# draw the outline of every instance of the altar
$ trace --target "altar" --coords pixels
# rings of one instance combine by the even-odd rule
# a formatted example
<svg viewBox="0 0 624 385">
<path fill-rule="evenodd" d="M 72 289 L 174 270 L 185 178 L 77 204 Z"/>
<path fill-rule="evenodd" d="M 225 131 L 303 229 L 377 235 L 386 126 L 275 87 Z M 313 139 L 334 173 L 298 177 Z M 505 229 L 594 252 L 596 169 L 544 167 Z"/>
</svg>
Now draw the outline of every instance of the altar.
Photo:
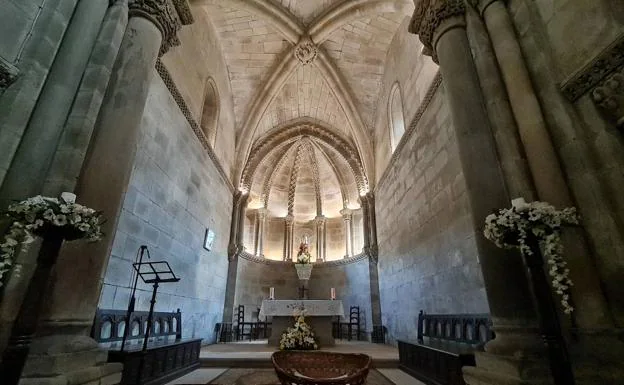
<svg viewBox="0 0 624 385">
<path fill-rule="evenodd" d="M 334 346 L 335 344 L 332 332 L 332 322 L 335 317 L 344 317 L 344 311 L 342 301 L 338 300 L 302 300 L 263 300 L 258 317 L 272 317 L 272 331 L 269 340 L 269 345 L 278 346 L 282 333 L 289 327 L 294 326 L 294 316 L 303 310 L 306 321 L 312 328 L 317 338 L 320 347 Z"/>
</svg>

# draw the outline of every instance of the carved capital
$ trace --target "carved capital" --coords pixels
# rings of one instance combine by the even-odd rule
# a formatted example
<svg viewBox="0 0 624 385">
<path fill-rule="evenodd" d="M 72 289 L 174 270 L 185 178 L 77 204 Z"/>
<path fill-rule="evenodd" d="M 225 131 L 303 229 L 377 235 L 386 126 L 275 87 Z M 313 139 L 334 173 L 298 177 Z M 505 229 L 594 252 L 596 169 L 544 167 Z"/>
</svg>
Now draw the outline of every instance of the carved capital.
<svg viewBox="0 0 624 385">
<path fill-rule="evenodd" d="M 568 100 L 574 102 L 594 87 L 599 88 L 609 74 L 615 72 L 624 65 L 624 34 L 621 34 L 616 40 L 596 56 L 593 60 L 567 79 L 561 85 L 561 90 Z"/>
<path fill-rule="evenodd" d="M 610 120 L 614 122 L 619 129 L 624 128 L 624 66 L 621 66 L 618 70 L 605 78 L 594 88 L 591 94 L 593 101 L 606 116 Z"/>
<path fill-rule="evenodd" d="M 16 79 L 19 72 L 17 68 L 7 62 L 0 57 L 0 92 L 9 87 Z"/>
<path fill-rule="evenodd" d="M 423 53 L 433 57 L 436 62 L 435 45 L 434 36 L 439 26 L 446 20 L 456 16 L 463 16 L 465 13 L 465 5 L 463 0 L 420 0 L 416 2 L 416 8 L 410 23 L 409 31 L 418 35 L 421 41 L 424 45 Z"/>
<path fill-rule="evenodd" d="M 345 208 L 341 210 L 340 213 L 345 221 L 350 221 L 352 218 L 353 211 L 351 209 Z"/>
<path fill-rule="evenodd" d="M 312 63 L 318 54 L 318 48 L 314 42 L 312 41 L 310 37 L 306 35 L 301 37 L 294 50 L 294 56 L 304 65 Z"/>
<path fill-rule="evenodd" d="M 317 226 L 321 227 L 325 225 L 327 219 L 326 217 L 321 215 L 322 216 L 316 216 L 314 220 Z"/>
<path fill-rule="evenodd" d="M 286 215 L 288 216 L 284 217 L 284 220 L 287 226 L 292 226 L 294 222 L 294 216 L 290 215 Z"/>
<path fill-rule="evenodd" d="M 181 29 L 182 25 L 186 25 L 193 22 L 192 16 L 190 16 L 190 9 L 186 0 L 129 0 L 129 17 L 142 17 L 152 22 L 160 31 L 162 35 L 162 42 L 159 54 L 161 56 L 168 51 L 171 47 L 178 46 L 180 42 L 177 36 L 177 32 Z"/>
</svg>

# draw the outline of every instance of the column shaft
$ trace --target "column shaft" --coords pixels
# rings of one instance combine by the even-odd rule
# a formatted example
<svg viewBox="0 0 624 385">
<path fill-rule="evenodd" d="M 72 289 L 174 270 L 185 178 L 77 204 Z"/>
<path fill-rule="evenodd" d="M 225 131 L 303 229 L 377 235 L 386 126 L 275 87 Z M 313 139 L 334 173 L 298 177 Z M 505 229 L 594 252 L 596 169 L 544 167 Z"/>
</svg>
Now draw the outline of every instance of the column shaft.
<svg viewBox="0 0 624 385">
<path fill-rule="evenodd" d="M 80 83 L 108 5 L 106 1 L 79 1 L 73 15 L 39 98 L 0 190 L 0 195 L 5 202 L 15 199 L 23 199 L 40 193 L 63 130 L 63 127 Z"/>
<path fill-rule="evenodd" d="M 141 120 L 161 43 L 161 33 L 154 23 L 142 18 L 135 17 L 130 19 L 113 71 L 98 120 L 94 137 L 76 190 L 79 202 L 102 211 L 107 221 L 104 225 L 104 237 L 100 242 L 92 244 L 78 243 L 67 243 L 62 250 L 57 267 L 58 277 L 80 277 L 80 280 L 66 279 L 56 281 L 51 295 L 47 320 L 52 323 L 73 323 L 84 328 L 84 333 L 88 332 L 99 297 L 103 275 L 108 259 L 119 215 L 133 165 Z"/>
<path fill-rule="evenodd" d="M 568 207 L 574 205 L 543 117 L 539 102 L 532 86 L 531 80 L 508 12 L 502 1 L 496 0 L 487 3 L 482 12 L 502 74 L 516 120 L 520 137 L 524 145 L 524 149 L 540 200 L 546 201 L 558 207 Z M 566 245 L 566 259 L 569 263 L 572 280 L 576 283 L 571 289 L 572 296 L 578 311 L 572 314 L 580 326 L 594 328 L 614 325 L 600 285 L 598 275 L 583 232 L 578 229 L 568 229 L 563 237 Z"/>
<path fill-rule="evenodd" d="M 43 188 L 43 195 L 56 196 L 63 191 L 74 191 L 102 102 L 128 21 L 128 7 L 127 0 L 118 0 L 108 9 L 85 71 L 79 88 L 64 126 L 62 135 Z"/>
<path fill-rule="evenodd" d="M 435 45 L 435 51 L 437 55 L 445 84 L 445 89 L 455 129 L 462 167 L 472 211 L 476 243 L 479 255 L 491 313 L 494 325 L 507 326 L 521 326 L 534 325 L 535 316 L 525 275 L 516 273 L 524 270 L 520 256 L 498 248 L 484 237 L 482 230 L 485 217 L 499 208 L 509 206 L 510 201 L 498 162 L 496 147 L 491 134 L 480 86 L 467 37 L 463 18 L 455 17 L 443 22 L 438 28 L 440 32 Z"/>
</svg>

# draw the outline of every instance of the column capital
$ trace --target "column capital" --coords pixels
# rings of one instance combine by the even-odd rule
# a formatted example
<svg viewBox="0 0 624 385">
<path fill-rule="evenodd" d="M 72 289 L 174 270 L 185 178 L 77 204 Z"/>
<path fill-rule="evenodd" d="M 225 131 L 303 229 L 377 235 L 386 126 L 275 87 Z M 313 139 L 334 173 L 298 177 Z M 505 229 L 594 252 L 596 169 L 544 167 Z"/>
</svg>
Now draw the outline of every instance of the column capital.
<svg viewBox="0 0 624 385">
<path fill-rule="evenodd" d="M 314 219 L 315 224 L 319 225 L 321 226 L 325 224 L 327 219 L 325 216 L 321 215 L 320 216 L 316 216 Z"/>
<path fill-rule="evenodd" d="M 142 17 L 152 22 L 160 31 L 162 35 L 162 41 L 159 56 L 164 55 L 172 46 L 178 46 L 180 42 L 177 36 L 177 32 L 181 29 L 182 25 L 188 25 L 193 23 L 193 18 L 187 0 L 129 0 L 128 6 L 129 8 L 129 17 Z"/>
<path fill-rule="evenodd" d="M 263 207 L 259 208 L 258 208 L 256 212 L 258 216 L 259 219 L 265 219 L 265 218 L 267 214 L 267 209 Z"/>
<path fill-rule="evenodd" d="M 284 220 L 287 225 L 292 226 L 294 222 L 294 216 L 290 215 L 288 215 L 284 217 Z"/>
<path fill-rule="evenodd" d="M 465 14 L 465 5 L 464 0 L 416 0 L 416 8 L 410 22 L 409 29 L 411 33 L 417 34 L 424 45 L 423 53 L 433 57 L 434 61 L 437 62 L 437 56 L 435 53 L 435 43 L 441 34 L 438 28 L 446 21 L 454 17 L 461 17 L 456 21 L 464 23 L 463 18 Z M 451 25 L 447 25 L 447 29 L 459 25 L 456 23 Z"/>
<path fill-rule="evenodd" d="M 343 219 L 348 220 L 349 220 L 352 218 L 353 210 L 347 208 L 343 208 L 345 209 L 340 210 L 340 213 L 343 217 Z"/>
<path fill-rule="evenodd" d="M 613 73 L 601 80 L 593 90 L 592 89 L 591 96 L 593 101 L 608 119 L 615 123 L 618 128 L 624 129 L 624 65 Z"/>
</svg>

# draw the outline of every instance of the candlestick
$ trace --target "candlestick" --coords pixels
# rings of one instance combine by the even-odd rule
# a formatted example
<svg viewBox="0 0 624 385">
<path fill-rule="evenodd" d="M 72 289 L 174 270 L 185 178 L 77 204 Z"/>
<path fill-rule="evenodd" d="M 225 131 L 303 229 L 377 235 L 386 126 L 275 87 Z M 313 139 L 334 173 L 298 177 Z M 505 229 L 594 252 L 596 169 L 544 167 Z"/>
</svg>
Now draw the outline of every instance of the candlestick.
<svg viewBox="0 0 624 385">
<path fill-rule="evenodd" d="M 270 287 L 270 290 L 269 299 L 273 300 L 274 298 L 274 287 Z"/>
<path fill-rule="evenodd" d="M 335 300 L 336 296 L 335 292 L 335 288 L 331 288 L 330 290 L 330 294 L 331 300 Z"/>
</svg>

